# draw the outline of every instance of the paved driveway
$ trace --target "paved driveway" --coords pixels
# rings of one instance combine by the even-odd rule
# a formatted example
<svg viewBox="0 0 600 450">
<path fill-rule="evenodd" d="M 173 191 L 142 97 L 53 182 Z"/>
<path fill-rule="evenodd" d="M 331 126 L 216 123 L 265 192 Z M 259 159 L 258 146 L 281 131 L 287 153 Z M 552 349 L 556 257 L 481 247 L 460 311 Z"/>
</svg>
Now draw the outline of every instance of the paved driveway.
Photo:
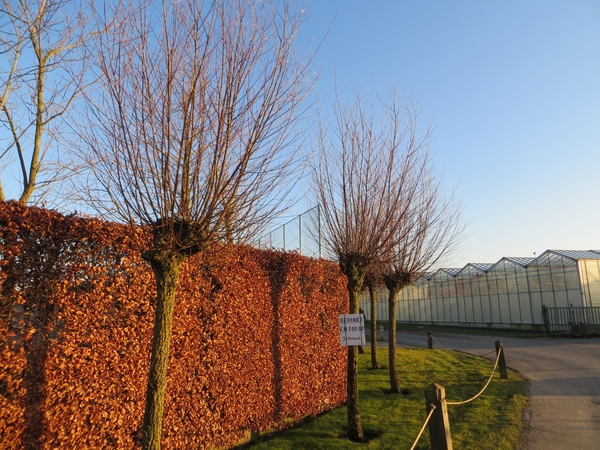
<svg viewBox="0 0 600 450">
<path fill-rule="evenodd" d="M 523 449 L 532 450 L 553 450 L 600 449 L 600 338 L 548 338 L 522 339 L 464 335 L 437 332 L 433 335 L 441 345 L 447 348 L 480 355 L 492 351 L 496 340 L 502 341 L 508 366 L 520 372 L 530 383 L 531 406 L 525 419 L 527 429 Z M 399 332 L 397 336 L 398 346 L 419 347 L 426 347 L 426 330 L 417 332 Z M 495 362 L 495 353 L 487 357 Z M 439 344 L 434 341 L 434 346 L 439 348 Z"/>
</svg>

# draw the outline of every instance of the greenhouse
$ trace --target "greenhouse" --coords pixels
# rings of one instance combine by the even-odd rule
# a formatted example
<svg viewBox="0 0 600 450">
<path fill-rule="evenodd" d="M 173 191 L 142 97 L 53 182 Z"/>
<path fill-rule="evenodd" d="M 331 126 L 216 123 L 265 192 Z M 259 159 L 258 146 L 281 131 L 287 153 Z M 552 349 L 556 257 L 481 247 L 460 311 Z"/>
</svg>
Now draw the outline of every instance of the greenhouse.
<svg viewBox="0 0 600 450">
<path fill-rule="evenodd" d="M 433 273 L 428 273 L 400 292 L 397 302 L 396 318 L 398 322 L 443 324 L 448 325 L 532 328 L 548 327 L 548 317 L 559 314 L 561 318 L 551 319 L 566 324 L 600 323 L 599 318 L 589 316 L 600 313 L 600 250 L 575 251 L 548 250 L 535 258 L 505 257 L 493 264 L 468 264 L 462 268 L 442 268 Z M 377 313 L 378 320 L 388 320 L 387 291 L 383 287 L 378 294 Z M 360 306 L 370 321 L 370 298 L 368 292 L 363 292 Z"/>
</svg>

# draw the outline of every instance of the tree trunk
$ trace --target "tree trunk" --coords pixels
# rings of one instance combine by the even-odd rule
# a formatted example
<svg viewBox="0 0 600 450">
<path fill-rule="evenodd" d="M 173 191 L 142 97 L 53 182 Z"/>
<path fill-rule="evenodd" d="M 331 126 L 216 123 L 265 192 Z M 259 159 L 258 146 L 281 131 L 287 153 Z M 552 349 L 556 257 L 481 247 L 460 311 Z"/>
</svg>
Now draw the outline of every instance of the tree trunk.
<svg viewBox="0 0 600 450">
<path fill-rule="evenodd" d="M 391 393 L 401 393 L 400 389 L 396 358 L 396 300 L 399 290 L 395 284 L 392 286 L 388 286 L 389 294 L 389 340 L 388 338 L 389 346 L 389 364 L 390 386 Z"/>
<path fill-rule="evenodd" d="M 146 403 L 142 433 L 142 449 L 147 450 L 160 450 L 164 402 L 166 387 L 169 353 L 175 297 L 179 276 L 179 268 L 184 259 L 181 255 L 165 253 L 150 258 L 151 265 L 155 274 L 157 289 L 157 299 L 152 350 L 147 388 Z"/>
<path fill-rule="evenodd" d="M 377 327 L 376 314 L 377 292 L 376 287 L 371 283 L 369 283 L 368 286 L 370 297 L 371 319 L 371 364 L 373 369 L 379 369 L 380 367 L 378 362 L 377 353 Z"/>
<path fill-rule="evenodd" d="M 356 442 L 362 441 L 364 436 L 361 423 L 358 402 L 358 346 L 348 346 L 347 386 L 347 407 L 348 431 L 349 439 Z M 351 314 L 359 314 L 360 289 L 356 289 L 358 283 L 349 281 L 350 311 Z"/>
</svg>

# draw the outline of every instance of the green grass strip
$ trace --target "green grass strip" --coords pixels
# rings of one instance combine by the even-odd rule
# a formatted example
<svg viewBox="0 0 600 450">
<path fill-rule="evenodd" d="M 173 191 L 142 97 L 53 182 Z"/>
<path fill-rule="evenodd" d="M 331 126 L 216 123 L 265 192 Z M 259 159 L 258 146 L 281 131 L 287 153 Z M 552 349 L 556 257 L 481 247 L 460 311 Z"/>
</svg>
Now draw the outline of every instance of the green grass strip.
<svg viewBox="0 0 600 450">
<path fill-rule="evenodd" d="M 447 401 L 462 401 L 475 395 L 485 384 L 493 368 L 493 362 L 466 354 L 443 350 L 411 349 L 398 349 L 397 356 L 401 387 L 409 391 L 408 395 L 392 395 L 386 392 L 389 388 L 389 377 L 387 369 L 370 370 L 370 353 L 359 356 L 359 382 L 361 419 L 367 441 L 363 443 L 351 443 L 345 433 L 346 419 L 346 407 L 331 411 L 282 433 L 267 437 L 250 448 L 254 449 L 410 449 L 426 417 L 424 394 L 424 388 L 433 382 L 440 384 L 445 387 Z M 498 372 L 484 393 L 470 404 L 448 407 L 453 447 L 457 449 L 490 450 L 514 449 L 518 447 L 522 429 L 522 414 L 527 405 L 525 382 L 513 372 L 509 370 L 509 380 L 500 380 Z M 427 429 L 416 448 L 420 450 L 431 449 Z M 379 349 L 378 354 L 380 364 L 387 366 L 387 349 Z"/>
</svg>

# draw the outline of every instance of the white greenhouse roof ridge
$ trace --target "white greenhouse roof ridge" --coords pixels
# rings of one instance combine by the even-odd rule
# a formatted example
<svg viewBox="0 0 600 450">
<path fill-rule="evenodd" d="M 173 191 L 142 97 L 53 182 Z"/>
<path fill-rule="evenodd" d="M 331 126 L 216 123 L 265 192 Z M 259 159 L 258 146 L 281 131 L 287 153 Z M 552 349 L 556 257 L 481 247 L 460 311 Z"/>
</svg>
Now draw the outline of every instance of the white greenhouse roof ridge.
<svg viewBox="0 0 600 450">
<path fill-rule="evenodd" d="M 470 265 L 482 271 L 486 272 L 495 264 L 489 263 L 470 263 Z"/>
<path fill-rule="evenodd" d="M 550 253 L 565 257 L 574 260 L 590 259 L 595 260 L 600 260 L 600 250 L 546 250 L 536 258 L 528 257 L 503 257 L 495 263 L 469 263 L 462 268 L 441 268 L 434 272 L 425 274 L 425 278 L 429 279 L 439 272 L 444 272 L 451 276 L 455 276 L 469 267 L 473 267 L 484 272 L 486 272 L 504 260 L 507 260 L 520 265 L 526 267 L 533 263 L 537 260 Z"/>
<path fill-rule="evenodd" d="M 589 250 L 585 251 L 573 250 L 548 250 L 544 253 L 550 252 L 576 260 L 581 259 L 600 259 L 600 250 Z"/>
<path fill-rule="evenodd" d="M 535 258 L 531 257 L 506 257 L 502 259 L 505 259 L 515 263 L 519 264 L 525 267 L 527 266 L 535 260 Z"/>
</svg>

